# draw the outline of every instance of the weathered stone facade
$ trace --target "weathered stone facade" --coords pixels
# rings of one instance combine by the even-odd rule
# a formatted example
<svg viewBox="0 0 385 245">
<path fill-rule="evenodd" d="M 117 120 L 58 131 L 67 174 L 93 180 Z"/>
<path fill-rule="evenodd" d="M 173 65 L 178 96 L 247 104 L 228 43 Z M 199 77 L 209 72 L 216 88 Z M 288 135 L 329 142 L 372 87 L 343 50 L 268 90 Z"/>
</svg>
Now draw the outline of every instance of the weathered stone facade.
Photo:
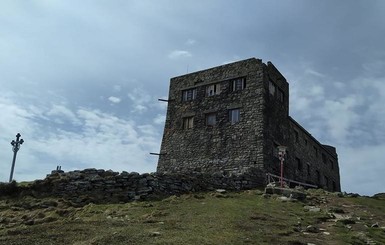
<svg viewBox="0 0 385 245">
<path fill-rule="evenodd" d="M 289 85 L 284 77 L 271 62 L 264 63 L 258 59 L 253 58 L 177 77 L 171 79 L 169 93 L 167 114 L 157 170 L 158 173 L 187 173 L 191 172 L 218 173 L 225 175 L 241 175 L 250 171 L 260 171 L 262 177 L 265 173 L 279 174 L 279 161 L 276 150 L 277 146 L 284 145 L 288 147 L 284 171 L 284 176 L 290 179 L 313 184 L 334 191 L 340 191 L 340 183 L 337 153 L 334 147 L 322 145 L 308 132 L 289 116 Z"/>
</svg>

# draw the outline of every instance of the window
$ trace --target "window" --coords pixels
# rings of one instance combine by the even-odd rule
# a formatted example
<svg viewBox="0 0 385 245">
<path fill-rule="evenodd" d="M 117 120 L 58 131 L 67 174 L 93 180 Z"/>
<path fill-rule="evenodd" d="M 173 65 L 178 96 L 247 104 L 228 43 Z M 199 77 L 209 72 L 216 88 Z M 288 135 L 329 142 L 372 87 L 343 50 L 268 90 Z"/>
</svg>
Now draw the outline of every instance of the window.
<svg viewBox="0 0 385 245">
<path fill-rule="evenodd" d="M 214 113 L 208 113 L 210 114 L 206 114 L 206 125 L 208 126 L 212 126 L 216 125 L 216 114 Z"/>
<path fill-rule="evenodd" d="M 245 89 L 246 87 L 246 79 L 244 78 L 236 78 L 238 79 L 231 80 L 232 91 L 236 91 Z"/>
<path fill-rule="evenodd" d="M 333 171 L 334 169 L 334 162 L 332 160 L 328 160 L 330 161 L 330 166 Z"/>
<path fill-rule="evenodd" d="M 320 173 L 317 169 L 316 171 L 316 176 L 317 184 L 320 184 Z"/>
<path fill-rule="evenodd" d="M 296 131 L 294 131 L 295 137 L 295 142 L 299 142 L 299 133 Z"/>
<path fill-rule="evenodd" d="M 187 117 L 183 118 L 183 129 L 189 129 L 193 128 L 193 121 L 194 117 L 190 116 L 192 117 Z"/>
<path fill-rule="evenodd" d="M 314 147 L 313 145 L 313 147 L 316 157 L 318 157 L 318 150 L 315 145 Z"/>
<path fill-rule="evenodd" d="M 323 152 L 322 155 L 322 160 L 325 165 L 327 162 L 326 156 Z"/>
<path fill-rule="evenodd" d="M 332 181 L 332 187 L 334 192 L 337 191 L 336 182 L 334 181 Z"/>
<path fill-rule="evenodd" d="M 278 99 L 280 102 L 284 102 L 284 94 L 282 90 L 278 88 L 278 89 L 277 93 Z"/>
<path fill-rule="evenodd" d="M 279 144 L 278 144 L 274 142 L 273 145 L 273 156 L 279 158 L 279 154 L 278 149 Z"/>
<path fill-rule="evenodd" d="M 276 86 L 270 79 L 269 82 L 269 93 L 274 96 L 275 96 L 276 90 Z"/>
<path fill-rule="evenodd" d="M 297 169 L 300 171 L 302 171 L 302 164 L 301 160 L 297 157 L 296 156 Z"/>
<path fill-rule="evenodd" d="M 206 91 L 207 96 L 211 96 L 215 95 L 220 94 L 221 90 L 220 88 L 220 84 L 218 83 L 219 84 L 215 84 L 209 85 L 207 86 Z"/>
<path fill-rule="evenodd" d="M 190 101 L 195 99 L 196 97 L 196 90 L 195 88 L 193 89 L 183 90 L 182 93 L 182 101 Z"/>
<path fill-rule="evenodd" d="M 304 139 L 305 144 L 307 147 L 308 143 L 308 140 L 306 139 Z"/>
<path fill-rule="evenodd" d="M 329 184 L 329 180 L 327 176 L 324 176 L 325 184 L 325 185 L 328 189 Z"/>
<path fill-rule="evenodd" d="M 229 110 L 229 120 L 231 123 L 232 124 L 238 123 L 240 120 L 240 110 L 239 108 L 237 109 L 233 109 Z"/>
<path fill-rule="evenodd" d="M 307 163 L 307 175 L 310 176 L 311 174 L 310 165 L 311 164 Z"/>
</svg>

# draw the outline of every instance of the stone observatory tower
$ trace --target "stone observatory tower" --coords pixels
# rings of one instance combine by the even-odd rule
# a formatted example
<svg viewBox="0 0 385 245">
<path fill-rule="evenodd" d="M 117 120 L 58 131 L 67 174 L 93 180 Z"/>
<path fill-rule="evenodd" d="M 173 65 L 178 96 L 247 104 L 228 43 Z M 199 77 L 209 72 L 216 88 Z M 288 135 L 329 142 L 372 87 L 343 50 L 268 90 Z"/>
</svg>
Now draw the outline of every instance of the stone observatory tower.
<svg viewBox="0 0 385 245">
<path fill-rule="evenodd" d="M 158 173 L 191 173 L 196 172 L 213 173 L 225 175 L 240 175 L 253 171 L 261 172 L 261 179 L 268 173 L 279 175 L 280 169 L 280 163 L 278 158 L 277 147 L 283 145 L 287 147 L 286 158 L 283 171 L 286 178 L 305 183 L 316 185 L 332 191 L 340 191 L 340 182 L 338 156 L 334 147 L 322 144 L 316 139 L 289 115 L 289 85 L 285 78 L 271 62 L 263 63 L 261 59 L 252 58 L 184 75 L 175 77 L 170 80 L 167 114 L 157 169 Z"/>
</svg>

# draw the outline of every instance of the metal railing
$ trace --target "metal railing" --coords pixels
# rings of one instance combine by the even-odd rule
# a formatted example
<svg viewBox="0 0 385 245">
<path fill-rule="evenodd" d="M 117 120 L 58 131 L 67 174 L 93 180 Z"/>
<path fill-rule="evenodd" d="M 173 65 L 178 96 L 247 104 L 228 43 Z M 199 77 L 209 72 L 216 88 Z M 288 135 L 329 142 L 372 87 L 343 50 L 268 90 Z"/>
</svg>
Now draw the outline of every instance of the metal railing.
<svg viewBox="0 0 385 245">
<path fill-rule="evenodd" d="M 297 181 L 285 178 L 283 178 L 281 179 L 290 185 L 292 183 L 301 186 L 311 188 L 318 188 L 318 186 L 309 184 L 302 182 Z M 269 173 L 266 174 L 267 179 L 267 183 L 277 182 L 278 183 L 280 182 L 281 178 L 280 176 Z"/>
</svg>

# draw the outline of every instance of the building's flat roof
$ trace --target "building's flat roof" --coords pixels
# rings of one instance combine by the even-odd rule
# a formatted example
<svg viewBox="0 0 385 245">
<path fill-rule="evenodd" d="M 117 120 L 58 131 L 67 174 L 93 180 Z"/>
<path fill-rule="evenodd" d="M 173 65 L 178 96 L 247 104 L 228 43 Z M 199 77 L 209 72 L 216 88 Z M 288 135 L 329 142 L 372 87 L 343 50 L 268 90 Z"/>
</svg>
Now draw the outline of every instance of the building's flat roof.
<svg viewBox="0 0 385 245">
<path fill-rule="evenodd" d="M 229 66 L 233 65 L 237 63 L 241 63 L 249 61 L 254 60 L 262 64 L 262 59 L 258 59 L 254 57 L 252 58 L 250 58 L 234 62 L 228 63 L 218 66 L 213 67 L 206 69 L 193 72 L 178 76 L 173 77 L 170 79 L 178 78 L 180 77 L 192 75 L 198 73 L 205 72 L 210 70 L 215 69 L 222 67 Z"/>
</svg>

